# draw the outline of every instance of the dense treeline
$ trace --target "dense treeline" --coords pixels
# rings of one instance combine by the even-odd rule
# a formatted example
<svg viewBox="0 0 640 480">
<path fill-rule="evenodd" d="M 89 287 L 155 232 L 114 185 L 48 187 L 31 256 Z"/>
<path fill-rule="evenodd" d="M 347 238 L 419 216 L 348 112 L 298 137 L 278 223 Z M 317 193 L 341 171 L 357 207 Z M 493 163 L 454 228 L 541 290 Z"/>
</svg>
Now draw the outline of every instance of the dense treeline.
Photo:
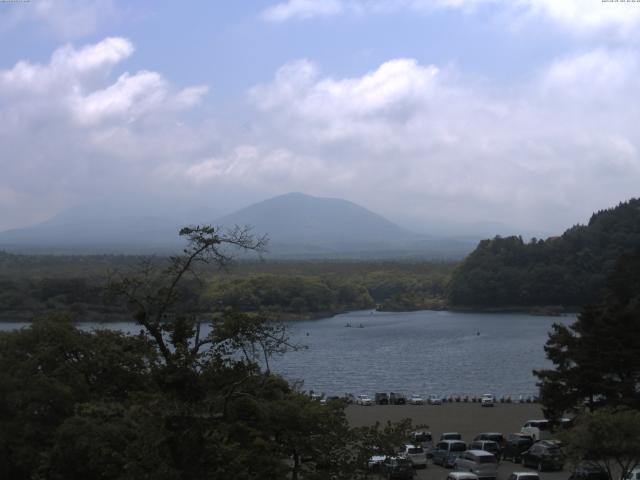
<svg viewBox="0 0 640 480">
<path fill-rule="evenodd" d="M 526 242 L 520 237 L 497 238 L 482 241 L 478 246 L 453 273 L 448 291 L 448 298 L 453 305 L 490 306 L 519 306 L 552 305 L 579 306 L 595 302 L 601 297 L 607 277 L 619 257 L 640 244 L 640 199 L 633 199 L 614 208 L 594 213 L 587 226 L 577 225 L 567 230 L 562 236 Z"/>
<path fill-rule="evenodd" d="M 389 310 L 412 310 L 442 305 L 447 280 L 455 264 L 443 262 L 409 262 L 395 261 L 373 262 L 339 261 L 300 261 L 236 262 L 226 273 L 211 267 L 204 268 L 200 278 L 207 284 L 202 300 L 203 308 L 218 308 L 222 306 L 248 311 L 265 311 L 294 318 L 308 318 L 345 311 L 378 307 Z M 126 306 L 106 296 L 104 287 L 112 273 L 132 271 L 142 263 L 163 267 L 169 261 L 163 257 L 154 258 L 115 256 L 39 256 L 14 255 L 0 252 L 0 318 L 7 320 L 26 320 L 55 311 L 69 311 L 76 320 L 120 320 L 126 313 Z"/>
</svg>

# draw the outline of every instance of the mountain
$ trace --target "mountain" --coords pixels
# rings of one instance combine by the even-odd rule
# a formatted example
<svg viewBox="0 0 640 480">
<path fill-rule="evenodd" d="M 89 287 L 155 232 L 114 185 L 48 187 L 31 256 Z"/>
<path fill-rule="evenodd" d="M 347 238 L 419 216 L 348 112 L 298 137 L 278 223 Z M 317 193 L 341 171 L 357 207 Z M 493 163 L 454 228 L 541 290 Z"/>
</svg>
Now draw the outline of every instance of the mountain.
<svg viewBox="0 0 640 480">
<path fill-rule="evenodd" d="M 520 237 L 496 237 L 490 240 L 483 240 L 455 271 L 450 282 L 448 295 L 451 303 L 460 306 L 531 306 L 560 305 L 575 307 L 597 302 L 600 298 L 604 289 L 607 277 L 620 257 L 629 252 L 640 247 L 640 199 L 632 199 L 613 208 L 594 213 L 586 225 L 577 225 L 568 229 L 560 236 L 526 242 Z"/>
<path fill-rule="evenodd" d="M 186 224 L 201 222 L 203 218 L 212 219 L 215 215 L 205 209 L 190 209 L 170 208 L 165 205 L 128 204 L 119 202 L 95 202 L 71 208 L 62 212 L 48 220 L 30 227 L 0 232 L 0 248 L 9 251 L 25 253 L 74 253 L 78 254 L 97 253 L 124 253 L 128 254 L 167 253 L 174 252 L 183 245 L 177 234 L 180 228 Z"/>
<path fill-rule="evenodd" d="M 266 234 L 270 241 L 270 250 L 280 252 L 287 250 L 308 251 L 309 253 L 382 250 L 403 248 L 412 242 L 418 240 L 420 236 L 395 224 L 381 216 L 349 201 L 335 198 L 323 198 L 297 193 L 289 193 L 251 205 L 236 212 L 218 219 L 215 223 L 221 225 L 249 225 L 253 227 L 253 232 L 258 235 Z"/>
<path fill-rule="evenodd" d="M 255 203 L 231 214 L 216 217 L 209 209 L 189 210 L 172 207 L 102 204 L 85 205 L 67 210 L 49 220 L 34 226 L 0 233 L 0 249 L 25 253 L 169 253 L 181 249 L 182 243 L 177 233 L 181 226 L 196 224 L 212 224 L 228 227 L 249 225 L 256 236 L 266 235 L 269 239 L 269 251 L 267 256 L 284 258 L 360 258 L 437 257 L 460 258 L 473 249 L 478 240 L 442 238 L 416 234 L 359 205 L 343 199 L 314 197 L 300 193 L 290 193 Z"/>
</svg>

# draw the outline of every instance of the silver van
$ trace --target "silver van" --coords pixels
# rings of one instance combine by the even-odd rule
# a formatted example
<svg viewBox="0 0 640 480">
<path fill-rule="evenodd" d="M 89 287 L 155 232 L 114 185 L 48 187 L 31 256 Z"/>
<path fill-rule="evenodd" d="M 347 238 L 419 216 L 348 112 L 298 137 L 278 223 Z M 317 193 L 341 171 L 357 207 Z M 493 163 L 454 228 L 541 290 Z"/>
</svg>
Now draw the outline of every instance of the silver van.
<svg viewBox="0 0 640 480">
<path fill-rule="evenodd" d="M 495 480 L 497 477 L 497 460 L 494 454 L 482 450 L 468 450 L 463 455 L 456 459 L 454 466 L 454 470 L 474 473 L 481 479 L 488 479 Z"/>
</svg>

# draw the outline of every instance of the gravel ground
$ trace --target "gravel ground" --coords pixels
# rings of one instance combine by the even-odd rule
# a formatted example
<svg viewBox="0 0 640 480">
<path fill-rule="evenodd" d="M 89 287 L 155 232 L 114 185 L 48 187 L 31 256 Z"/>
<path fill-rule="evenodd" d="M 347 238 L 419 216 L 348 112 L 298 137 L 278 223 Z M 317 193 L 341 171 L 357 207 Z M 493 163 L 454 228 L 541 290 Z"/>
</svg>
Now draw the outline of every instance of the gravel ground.
<svg viewBox="0 0 640 480">
<path fill-rule="evenodd" d="M 506 435 L 518 431 L 527 420 L 544 418 L 539 404 L 498 404 L 494 407 L 482 407 L 476 403 L 446 403 L 440 406 L 422 405 L 424 406 L 400 405 L 349 406 L 346 411 L 347 417 L 352 426 L 372 425 L 376 422 L 397 421 L 409 417 L 415 424 L 427 424 L 436 441 L 442 432 L 459 432 L 468 444 L 480 432 L 500 432 Z M 415 479 L 445 480 L 450 470 L 435 465 L 429 460 L 428 469 L 418 469 Z M 508 461 L 501 461 L 498 470 L 498 480 L 506 480 L 513 471 L 534 471 Z M 565 466 L 565 472 L 544 472 L 540 474 L 540 480 L 567 480 L 570 474 Z"/>
</svg>

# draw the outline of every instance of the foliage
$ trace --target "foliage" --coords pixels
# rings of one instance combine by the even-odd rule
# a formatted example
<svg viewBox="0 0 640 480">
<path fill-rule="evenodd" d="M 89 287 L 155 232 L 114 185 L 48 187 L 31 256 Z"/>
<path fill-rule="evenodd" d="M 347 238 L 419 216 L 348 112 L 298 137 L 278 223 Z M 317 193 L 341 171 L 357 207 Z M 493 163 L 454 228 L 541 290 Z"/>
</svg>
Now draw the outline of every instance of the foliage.
<svg viewBox="0 0 640 480">
<path fill-rule="evenodd" d="M 614 472 L 624 479 L 628 472 L 640 465 L 640 410 L 602 408 L 594 412 L 586 412 L 581 415 L 570 430 L 563 432 L 562 437 L 566 444 L 565 453 L 576 462 L 586 460 L 599 463 L 607 472 L 610 479 L 614 478 Z"/>
<path fill-rule="evenodd" d="M 425 308 L 439 308 L 444 302 L 444 290 L 454 263 L 418 261 L 414 262 L 330 261 L 280 261 L 263 262 L 235 262 L 231 272 L 221 271 L 218 265 L 199 264 L 199 277 L 207 285 L 198 304 L 204 310 L 228 306 L 245 311 L 264 311 L 289 318 L 309 318 L 351 310 L 372 308 L 377 305 L 384 310 L 413 310 Z M 140 265 L 145 265 L 144 269 L 161 270 L 169 266 L 171 259 L 162 257 L 90 256 L 36 256 L 16 255 L 0 252 L 0 318 L 8 320 L 27 320 L 56 311 L 68 311 L 77 321 L 121 321 L 129 318 L 126 303 L 113 301 L 104 295 L 105 286 L 115 271 L 129 271 L 134 276 L 140 276 Z M 193 277 L 187 282 L 198 283 Z"/>
<path fill-rule="evenodd" d="M 545 347 L 547 357 L 554 363 L 554 369 L 534 371 L 540 380 L 541 400 L 548 414 L 557 417 L 565 411 L 580 409 L 585 402 L 591 410 L 605 406 L 622 406 L 640 409 L 640 324 L 640 248 L 633 253 L 621 256 L 608 282 L 608 293 L 602 303 L 585 307 L 575 323 L 570 326 L 555 325 Z"/>
<path fill-rule="evenodd" d="M 562 236 L 526 242 L 520 237 L 495 238 L 491 240 L 483 240 L 454 272 L 448 287 L 448 298 L 453 305 L 494 306 L 514 306 L 552 305 L 581 306 L 591 303 L 603 293 L 607 276 L 612 270 L 617 258 L 640 244 L 640 199 L 633 199 L 614 208 L 594 213 L 587 226 L 575 226 L 566 231 Z"/>
<path fill-rule="evenodd" d="M 225 246 L 261 250 L 262 244 L 243 230 L 225 234 L 207 226 L 182 230 L 190 243 L 181 256 L 171 258 L 168 265 L 146 262 L 135 273 L 113 276 L 110 291 L 112 296 L 124 298 L 132 316 L 141 327 L 140 335 L 129 336 L 113 331 L 81 331 L 64 316 L 54 316 L 34 322 L 28 329 L 0 333 L 0 478 L 22 479 L 120 480 L 147 479 L 178 480 L 231 478 L 240 479 L 357 479 L 366 476 L 366 461 L 373 445 L 361 443 L 368 431 L 349 429 L 341 401 L 324 406 L 301 393 L 268 369 L 268 357 L 296 347 L 288 343 L 285 330 L 261 316 L 230 310 L 214 316 L 203 307 L 200 290 L 205 288 L 197 267 L 209 262 L 220 266 L 230 260 Z M 410 427 L 406 424 L 400 427 L 388 426 L 384 435 L 389 436 Z M 211 323 L 211 334 L 201 334 L 201 324 Z"/>
</svg>

